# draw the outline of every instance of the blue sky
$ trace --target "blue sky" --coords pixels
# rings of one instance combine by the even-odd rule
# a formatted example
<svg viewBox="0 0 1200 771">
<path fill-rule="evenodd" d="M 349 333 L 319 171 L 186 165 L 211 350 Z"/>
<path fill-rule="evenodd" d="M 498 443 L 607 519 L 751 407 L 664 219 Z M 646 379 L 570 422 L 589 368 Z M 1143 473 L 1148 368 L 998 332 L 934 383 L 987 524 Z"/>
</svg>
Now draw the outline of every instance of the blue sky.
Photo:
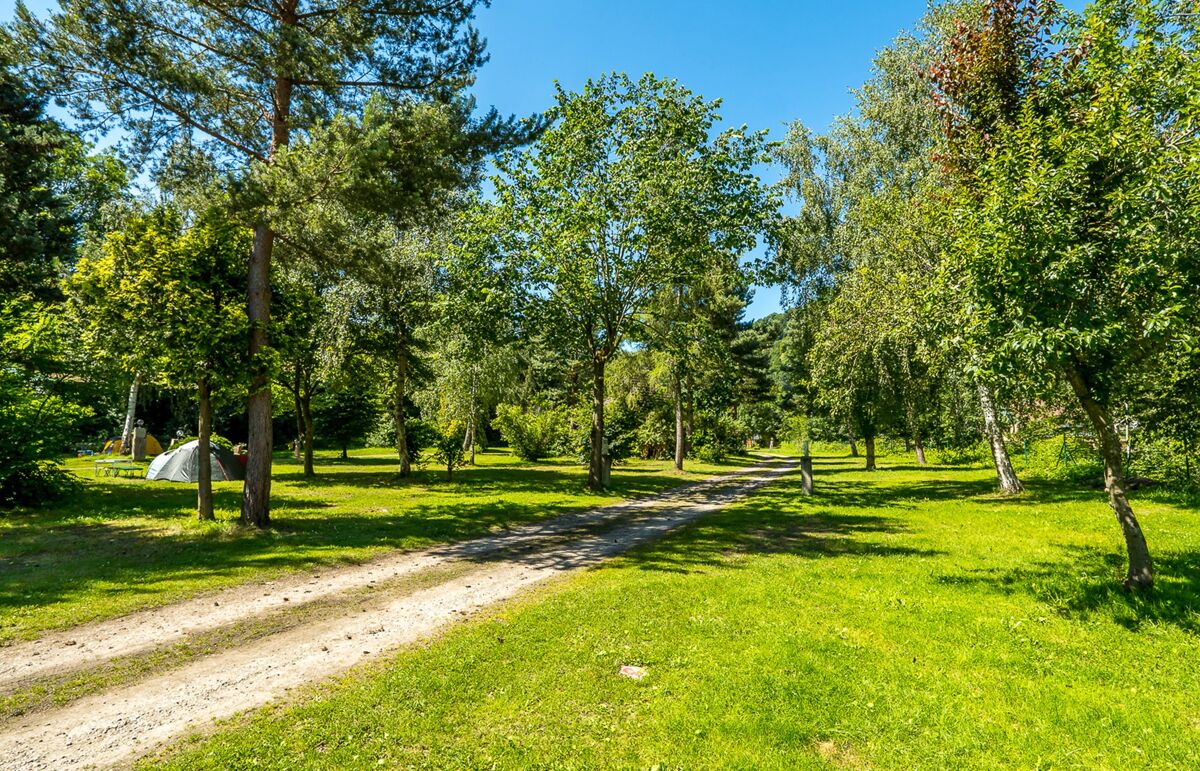
<svg viewBox="0 0 1200 771">
<path fill-rule="evenodd" d="M 579 88 L 589 77 L 613 70 L 637 75 L 649 71 L 674 78 L 707 98 L 722 98 L 726 123 L 770 130 L 772 138 L 781 138 L 787 124 L 797 119 L 821 130 L 853 106 L 850 90 L 866 80 L 874 52 L 918 20 L 927 6 L 924 0 L 746 0 L 740 4 L 707 0 L 494 0 L 492 7 L 479 13 L 478 26 L 488 39 L 491 60 L 480 73 L 476 91 L 481 105 L 494 105 L 503 111 L 523 114 L 541 110 L 550 104 L 556 79 L 569 89 Z M 754 319 L 779 310 L 779 292 L 772 288 L 758 288 L 747 316 Z M 764 177 L 774 182 L 775 169 L 763 169 Z"/>
<path fill-rule="evenodd" d="M 873 53 L 919 19 L 926 7 L 926 0 L 748 0 L 739 4 L 709 0 L 493 0 L 493 6 L 480 12 L 477 25 L 488 40 L 491 60 L 480 73 L 476 91 L 481 106 L 494 105 L 505 113 L 530 114 L 550 105 L 556 79 L 569 89 L 578 88 L 587 78 L 613 70 L 637 75 L 647 71 L 674 78 L 707 98 L 722 98 L 726 123 L 770 130 L 772 138 L 781 138 L 786 124 L 798 118 L 819 129 L 852 107 L 850 91 L 867 77 Z M 752 319 L 780 309 L 778 291 L 760 287 L 748 314 Z M 14 0 L 0 0 L 0 20 L 12 18 Z M 45 0 L 32 0 L 31 7 L 44 8 L 52 4 Z M 773 181 L 775 170 L 764 168 L 764 176 Z"/>
</svg>

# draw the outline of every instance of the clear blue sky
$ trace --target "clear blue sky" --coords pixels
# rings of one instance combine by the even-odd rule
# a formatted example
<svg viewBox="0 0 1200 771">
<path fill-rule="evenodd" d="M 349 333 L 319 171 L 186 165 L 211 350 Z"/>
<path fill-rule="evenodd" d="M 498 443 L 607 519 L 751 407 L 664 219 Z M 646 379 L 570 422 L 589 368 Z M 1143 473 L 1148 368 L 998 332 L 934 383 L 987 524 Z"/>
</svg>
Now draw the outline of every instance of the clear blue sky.
<svg viewBox="0 0 1200 771">
<path fill-rule="evenodd" d="M 527 114 L 545 109 L 552 99 L 554 80 L 573 90 L 590 77 L 613 70 L 637 75 L 647 71 L 675 78 L 705 98 L 723 98 L 726 123 L 768 130 L 779 139 L 786 124 L 798 118 L 819 129 L 853 106 L 849 91 L 866 79 L 873 53 L 919 19 L 926 7 L 926 0 L 744 0 L 738 4 L 712 0 L 493 0 L 493 6 L 480 12 L 477 25 L 488 40 L 492 60 L 481 70 L 476 90 L 481 106 L 493 105 L 507 113 Z M 760 288 L 748 315 L 753 319 L 779 308 L 778 292 Z M 0 20 L 11 19 L 14 0 L 0 0 Z M 47 0 L 32 0 L 31 7 L 43 8 L 52 4 Z M 773 179 L 773 169 L 763 173 Z"/>
</svg>

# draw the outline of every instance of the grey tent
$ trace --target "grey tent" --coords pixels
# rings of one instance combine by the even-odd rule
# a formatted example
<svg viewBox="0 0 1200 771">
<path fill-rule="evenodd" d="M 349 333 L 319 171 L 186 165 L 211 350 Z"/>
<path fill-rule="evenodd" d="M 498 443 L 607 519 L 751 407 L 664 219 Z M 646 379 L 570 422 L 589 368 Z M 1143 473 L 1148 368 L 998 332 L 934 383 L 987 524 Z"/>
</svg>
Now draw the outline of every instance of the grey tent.
<svg viewBox="0 0 1200 771">
<path fill-rule="evenodd" d="M 198 482 L 199 462 L 201 454 L 198 440 L 193 440 L 175 449 L 160 455 L 150 464 L 146 474 L 146 479 L 186 482 Z M 210 458 L 213 481 L 244 480 L 244 471 L 242 465 L 233 453 L 215 444 L 210 444 Z"/>
</svg>

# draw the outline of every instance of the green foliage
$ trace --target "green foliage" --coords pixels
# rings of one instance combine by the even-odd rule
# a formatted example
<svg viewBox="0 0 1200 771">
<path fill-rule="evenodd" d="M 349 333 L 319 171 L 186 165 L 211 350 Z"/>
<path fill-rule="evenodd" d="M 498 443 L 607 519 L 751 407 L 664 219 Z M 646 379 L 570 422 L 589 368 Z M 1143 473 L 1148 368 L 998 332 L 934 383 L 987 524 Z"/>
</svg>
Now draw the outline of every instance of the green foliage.
<svg viewBox="0 0 1200 771">
<path fill-rule="evenodd" d="M 378 420 L 379 410 L 374 391 L 370 383 L 362 380 L 340 384 L 320 394 L 315 400 L 313 406 L 314 429 L 316 436 L 341 448 L 345 448 L 363 440 Z"/>
<path fill-rule="evenodd" d="M 710 412 L 699 410 L 696 417 L 696 428 L 692 440 L 693 451 L 696 457 L 706 462 L 719 463 L 729 456 L 745 454 L 747 441 L 751 436 L 749 429 L 740 421 L 725 412 Z"/>
<path fill-rule="evenodd" d="M 0 509 L 20 505 L 41 505 L 60 497 L 74 487 L 72 480 L 58 470 L 55 461 L 70 448 L 83 420 L 91 414 L 90 410 L 73 402 L 64 391 L 57 371 L 65 363 L 61 355 L 64 331 L 60 315 L 53 306 L 35 303 L 27 297 L 0 304 L 0 387 Z"/>
<path fill-rule="evenodd" d="M 567 433 L 567 418 L 565 408 L 541 405 L 526 409 L 510 404 L 501 404 L 496 407 L 496 415 L 491 424 L 500 432 L 502 437 L 516 455 L 523 460 L 534 462 L 560 453 Z"/>
<path fill-rule="evenodd" d="M 179 213 L 167 207 L 150 212 L 130 217 L 124 229 L 108 234 L 97 252 L 81 260 L 68 285 L 78 316 L 85 322 L 85 342 L 89 349 L 114 361 L 131 374 L 145 373 L 149 379 L 168 387 L 191 388 L 204 378 L 217 390 L 230 389 L 245 381 L 245 347 L 248 325 L 242 289 L 251 237 L 247 230 L 225 219 L 217 210 L 206 212 L 186 228 Z"/>
<path fill-rule="evenodd" d="M 1069 367 L 1079 371 L 1101 402 L 1128 389 L 1130 380 L 1155 352 L 1182 339 L 1196 340 L 1197 319 L 1191 298 L 1200 286 L 1192 219 L 1196 206 L 1188 191 L 1193 167 L 1200 155 L 1195 135 L 1175 128 L 1196 118 L 1194 45 L 1186 29 L 1177 28 L 1164 5 L 1133 1 L 1099 3 L 1061 33 L 1063 50 L 1085 52 L 1080 56 L 1061 56 L 1039 76 L 1043 85 L 1027 94 L 1021 110 L 995 131 L 994 146 L 971 180 L 976 192 L 957 208 L 958 258 L 948 268 L 973 309 L 964 337 L 968 344 L 983 351 L 989 371 L 1012 378 L 1015 373 L 1054 375 Z"/>
<path fill-rule="evenodd" d="M 435 462 L 446 470 L 447 481 L 452 481 L 454 469 L 466 466 L 466 458 L 464 449 L 465 429 L 458 421 L 450 421 L 437 427 L 436 434 L 431 450 L 431 454 Z"/>
</svg>

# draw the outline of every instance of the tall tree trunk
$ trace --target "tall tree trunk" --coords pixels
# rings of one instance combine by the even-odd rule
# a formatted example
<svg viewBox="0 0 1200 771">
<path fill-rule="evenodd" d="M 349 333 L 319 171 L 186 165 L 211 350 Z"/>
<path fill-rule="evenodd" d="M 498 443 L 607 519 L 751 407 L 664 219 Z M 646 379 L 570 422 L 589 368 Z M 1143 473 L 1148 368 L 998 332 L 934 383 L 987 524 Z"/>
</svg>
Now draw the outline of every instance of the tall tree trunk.
<svg viewBox="0 0 1200 771">
<path fill-rule="evenodd" d="M 850 457 L 858 457 L 859 453 L 852 423 L 847 419 L 846 426 L 847 435 L 850 449 Z"/>
<path fill-rule="evenodd" d="M 993 394 L 990 388 L 981 381 L 978 385 L 978 393 L 984 424 L 984 432 L 989 442 L 1001 492 L 1008 495 L 1023 493 L 1023 487 L 1014 470 L 1004 442 L 1003 434 L 998 422 Z"/>
<path fill-rule="evenodd" d="M 913 444 L 915 452 L 915 456 L 917 464 L 922 465 L 927 465 L 927 461 L 925 452 L 919 432 L 914 432 L 913 437 Z"/>
<path fill-rule="evenodd" d="M 343 460 L 348 460 L 348 447 L 344 442 L 341 447 L 341 451 L 340 458 Z"/>
<path fill-rule="evenodd" d="M 212 470 L 211 447 L 212 421 L 211 390 L 210 384 L 206 378 L 202 378 L 198 383 L 199 408 L 198 431 L 198 473 L 197 477 L 198 483 L 197 511 L 199 520 L 215 520 L 212 484 Z"/>
<path fill-rule="evenodd" d="M 270 373 L 266 359 L 271 298 L 270 269 L 275 233 L 267 221 L 256 223 L 254 240 L 248 266 L 247 305 L 250 324 L 249 350 L 251 362 L 251 379 L 248 404 L 248 457 L 243 493 L 242 522 L 265 529 L 270 523 L 270 495 L 273 443 L 272 404 Z M 273 87 L 272 135 L 267 163 L 273 162 L 278 153 L 290 140 L 290 110 L 294 85 L 291 73 L 282 73 L 276 77 Z M 297 24 L 296 0 L 285 0 L 280 6 L 282 24 L 290 28 Z"/>
<path fill-rule="evenodd" d="M 121 450 L 123 454 L 132 451 L 137 401 L 141 378 L 141 374 L 136 374 L 130 386 L 127 402 L 127 408 L 123 431 L 121 435 Z"/>
<path fill-rule="evenodd" d="M 248 406 L 248 457 L 243 492 L 242 521 L 252 526 L 264 528 L 270 524 L 270 493 L 273 444 L 272 401 L 269 366 L 266 360 L 268 340 L 267 333 L 270 317 L 270 285 L 269 281 L 271 254 L 273 249 L 274 233 L 265 223 L 256 226 L 248 273 L 248 313 L 251 326 L 250 335 L 251 379 Z"/>
<path fill-rule="evenodd" d="M 313 423 L 311 408 L 311 394 L 306 389 L 301 398 L 301 404 L 303 424 L 304 477 L 315 477 L 315 472 L 313 461 L 313 444 L 314 440 Z"/>
<path fill-rule="evenodd" d="M 464 453 L 469 453 L 469 465 L 475 465 L 475 424 L 476 420 L 473 413 L 468 422 L 467 429 L 464 435 L 463 448 Z"/>
<path fill-rule="evenodd" d="M 866 463 L 865 468 L 868 472 L 876 470 L 876 460 L 875 435 L 868 435 L 864 437 L 866 454 Z"/>
<path fill-rule="evenodd" d="M 470 415 L 464 441 L 463 449 L 465 453 L 469 453 L 469 462 L 473 467 L 476 463 L 476 426 L 478 418 L 477 389 L 477 374 L 473 366 L 472 371 L 472 383 L 470 403 Z"/>
<path fill-rule="evenodd" d="M 676 470 L 681 472 L 684 468 L 684 460 L 686 452 L 686 437 L 684 427 L 684 414 L 682 388 L 681 380 L 678 374 L 673 372 L 672 381 L 675 417 L 675 441 L 674 464 Z"/>
<path fill-rule="evenodd" d="M 403 478 L 411 477 L 411 460 L 407 440 L 405 426 L 405 406 L 407 382 L 407 339 L 403 330 L 400 335 L 396 371 L 394 415 L 396 438 L 396 447 L 400 464 L 399 475 Z"/>
<path fill-rule="evenodd" d="M 1111 506 L 1121 527 L 1126 544 L 1129 563 L 1124 585 L 1130 589 L 1149 589 L 1154 583 L 1153 565 L 1144 534 L 1126 496 L 1121 441 L 1107 405 L 1095 397 L 1086 376 L 1076 368 L 1069 366 L 1066 370 L 1067 378 L 1101 441 L 1105 475 L 1105 485 Z"/>
<path fill-rule="evenodd" d="M 603 358 L 598 357 L 593 360 L 593 392 L 592 415 L 591 446 L 588 480 L 588 485 L 591 490 L 598 491 L 603 490 L 605 477 L 604 460 L 604 438 L 605 362 Z"/>
</svg>

